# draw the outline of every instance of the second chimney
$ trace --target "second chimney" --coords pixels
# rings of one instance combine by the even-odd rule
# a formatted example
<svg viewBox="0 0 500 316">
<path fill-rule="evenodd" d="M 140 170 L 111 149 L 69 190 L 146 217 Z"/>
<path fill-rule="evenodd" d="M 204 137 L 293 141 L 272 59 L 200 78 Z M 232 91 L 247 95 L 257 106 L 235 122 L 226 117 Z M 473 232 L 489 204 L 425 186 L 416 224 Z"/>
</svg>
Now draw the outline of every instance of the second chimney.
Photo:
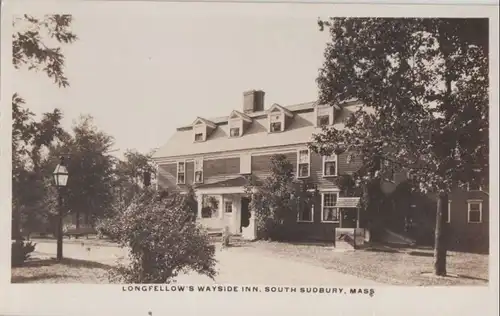
<svg viewBox="0 0 500 316">
<path fill-rule="evenodd" d="M 265 110 L 264 109 L 264 95 L 265 95 L 264 91 L 258 90 L 250 90 L 252 91 L 248 91 L 244 92 L 243 112 L 246 113 L 251 113 L 261 111 Z"/>
</svg>

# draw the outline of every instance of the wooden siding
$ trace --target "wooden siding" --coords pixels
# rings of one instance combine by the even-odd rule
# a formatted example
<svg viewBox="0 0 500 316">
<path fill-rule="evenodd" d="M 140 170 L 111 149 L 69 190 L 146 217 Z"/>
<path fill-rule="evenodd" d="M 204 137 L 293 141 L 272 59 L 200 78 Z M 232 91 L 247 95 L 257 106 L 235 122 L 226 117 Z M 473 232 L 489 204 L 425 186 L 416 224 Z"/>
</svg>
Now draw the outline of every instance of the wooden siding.
<svg viewBox="0 0 500 316">
<path fill-rule="evenodd" d="M 461 249 L 475 251 L 487 251 L 489 247 L 489 197 L 485 193 L 477 191 L 472 191 L 458 190 L 458 189 L 450 194 L 451 206 L 450 222 L 448 225 L 450 239 L 449 242 L 449 246 L 453 249 Z M 468 223 L 468 200 L 482 200 L 482 223 Z"/>
</svg>

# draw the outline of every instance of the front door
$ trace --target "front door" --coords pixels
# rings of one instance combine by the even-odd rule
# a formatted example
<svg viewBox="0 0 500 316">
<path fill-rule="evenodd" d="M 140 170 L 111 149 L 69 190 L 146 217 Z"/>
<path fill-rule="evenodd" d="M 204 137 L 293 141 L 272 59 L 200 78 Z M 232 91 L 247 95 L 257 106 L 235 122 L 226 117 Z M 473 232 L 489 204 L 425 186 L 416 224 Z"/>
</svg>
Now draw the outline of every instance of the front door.
<svg viewBox="0 0 500 316">
<path fill-rule="evenodd" d="M 250 214 L 249 205 L 251 200 L 247 197 L 242 197 L 241 200 L 241 217 L 240 232 L 242 232 L 243 228 L 245 228 L 249 226 L 250 222 L 251 212 Z"/>
</svg>

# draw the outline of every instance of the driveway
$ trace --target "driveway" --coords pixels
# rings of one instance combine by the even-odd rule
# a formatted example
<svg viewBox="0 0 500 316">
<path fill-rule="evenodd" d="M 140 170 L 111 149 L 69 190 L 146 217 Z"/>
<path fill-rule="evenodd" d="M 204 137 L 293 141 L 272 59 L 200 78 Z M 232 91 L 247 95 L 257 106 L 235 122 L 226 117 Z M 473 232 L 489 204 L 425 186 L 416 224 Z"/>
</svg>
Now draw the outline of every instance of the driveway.
<svg viewBox="0 0 500 316">
<path fill-rule="evenodd" d="M 338 272 L 334 270 L 328 269 L 305 262 L 293 261 L 262 250 L 249 243 L 221 250 L 218 244 L 215 257 L 218 261 L 217 269 L 219 273 L 214 280 L 195 273 L 179 276 L 176 282 L 184 284 L 244 284 L 261 285 L 265 284 L 294 286 L 303 285 L 330 286 L 375 286 L 383 284 Z M 81 241 L 68 243 L 66 241 L 63 248 L 65 257 L 77 259 L 94 261 L 112 265 L 119 259 L 126 256 L 126 251 L 118 247 L 103 245 L 91 245 L 83 239 Z M 41 256 L 54 257 L 56 253 L 56 243 L 52 241 L 37 241 L 35 256 Z"/>
</svg>

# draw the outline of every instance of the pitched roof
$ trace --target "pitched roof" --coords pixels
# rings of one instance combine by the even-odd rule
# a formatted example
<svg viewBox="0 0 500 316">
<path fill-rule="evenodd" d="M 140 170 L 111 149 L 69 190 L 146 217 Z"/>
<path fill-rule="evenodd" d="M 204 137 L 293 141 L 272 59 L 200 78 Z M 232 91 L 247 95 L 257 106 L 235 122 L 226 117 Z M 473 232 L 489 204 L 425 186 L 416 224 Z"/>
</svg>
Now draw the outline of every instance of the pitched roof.
<svg viewBox="0 0 500 316">
<path fill-rule="evenodd" d="M 277 109 L 280 111 L 282 111 L 286 115 L 290 117 L 294 116 L 293 115 L 293 112 L 280 105 L 276 103 L 275 103 L 266 111 L 269 113 L 270 113 Z"/>
<path fill-rule="evenodd" d="M 235 114 L 242 119 L 248 122 L 251 122 L 252 120 L 252 118 L 245 114 L 236 110 L 233 110 L 229 116 L 228 119 L 232 117 L 233 115 L 234 114 Z"/>
<path fill-rule="evenodd" d="M 204 122 L 203 123 L 210 127 L 215 128 L 216 126 L 217 125 L 213 122 L 209 120 L 199 117 L 197 117 L 193 122 L 191 125 L 195 125 L 198 121 Z"/>
<path fill-rule="evenodd" d="M 317 102 L 308 102 L 284 107 L 281 107 L 295 114 L 295 117 L 286 128 L 286 132 L 276 133 L 269 133 L 267 128 L 268 122 L 267 116 L 268 110 L 244 114 L 253 119 L 252 122 L 242 136 L 237 138 L 233 138 L 229 137 L 229 127 L 227 123 L 229 116 L 214 118 L 209 120 L 218 126 L 204 142 L 193 142 L 193 137 L 191 125 L 178 128 L 168 141 L 153 154 L 153 158 L 159 159 L 163 158 L 200 155 L 211 153 L 218 153 L 222 152 L 291 145 L 305 144 L 311 142 L 313 134 L 319 133 L 322 129 L 315 127 L 315 119 L 313 110 Z M 340 122 L 334 124 L 334 128 L 339 129 L 343 128 L 344 124 Z M 351 107 L 346 107 L 343 109 L 348 109 Z"/>
</svg>

